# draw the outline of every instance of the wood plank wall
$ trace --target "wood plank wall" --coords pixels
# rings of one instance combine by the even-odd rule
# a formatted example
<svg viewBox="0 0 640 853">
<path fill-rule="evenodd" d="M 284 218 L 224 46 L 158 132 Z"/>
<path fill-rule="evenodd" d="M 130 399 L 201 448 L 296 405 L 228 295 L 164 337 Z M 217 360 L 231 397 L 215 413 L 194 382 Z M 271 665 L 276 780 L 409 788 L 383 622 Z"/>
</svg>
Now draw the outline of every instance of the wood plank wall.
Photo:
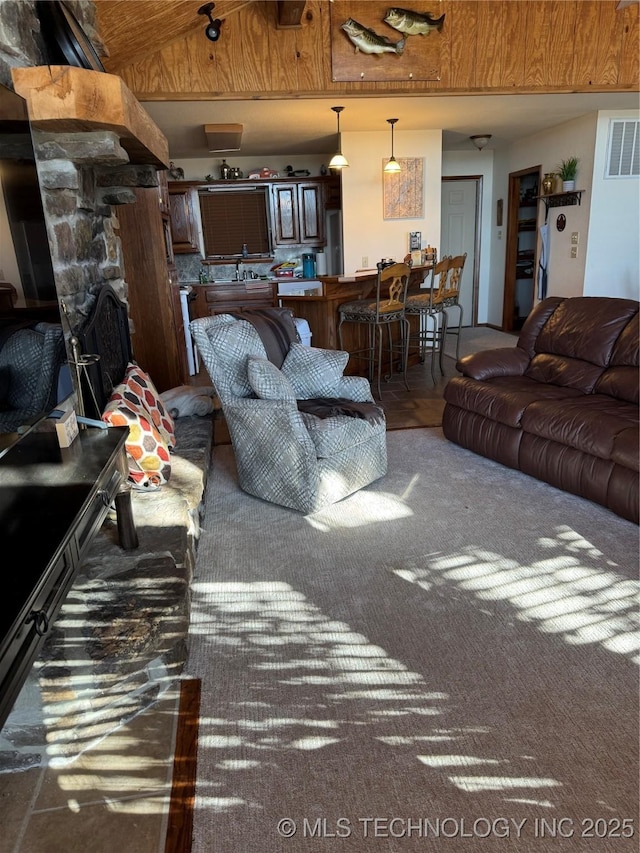
<svg viewBox="0 0 640 853">
<path fill-rule="evenodd" d="M 128 87 L 140 100 L 151 100 L 307 97 L 335 94 L 349 95 L 564 92 L 639 91 L 639 4 L 616 10 L 617 0 L 442 0 L 437 11 L 446 15 L 441 48 L 441 80 L 434 82 L 332 83 L 329 7 L 327 0 L 307 0 L 300 29 L 276 29 L 276 2 L 255 2 L 244 6 L 224 21 L 219 42 L 208 42 L 201 29 L 171 43 L 140 61 L 116 68 Z"/>
</svg>

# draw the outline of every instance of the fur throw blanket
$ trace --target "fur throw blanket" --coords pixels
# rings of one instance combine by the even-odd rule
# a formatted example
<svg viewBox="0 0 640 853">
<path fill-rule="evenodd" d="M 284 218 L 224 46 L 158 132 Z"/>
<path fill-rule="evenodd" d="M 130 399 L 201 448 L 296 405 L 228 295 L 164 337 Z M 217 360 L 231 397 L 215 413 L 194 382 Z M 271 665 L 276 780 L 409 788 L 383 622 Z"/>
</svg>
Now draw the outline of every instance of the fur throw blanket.
<svg viewBox="0 0 640 853">
<path fill-rule="evenodd" d="M 182 385 L 164 392 L 160 396 L 166 408 L 174 419 L 193 415 L 204 416 L 211 414 L 214 409 L 215 388 L 208 386 L 203 387 Z"/>
</svg>

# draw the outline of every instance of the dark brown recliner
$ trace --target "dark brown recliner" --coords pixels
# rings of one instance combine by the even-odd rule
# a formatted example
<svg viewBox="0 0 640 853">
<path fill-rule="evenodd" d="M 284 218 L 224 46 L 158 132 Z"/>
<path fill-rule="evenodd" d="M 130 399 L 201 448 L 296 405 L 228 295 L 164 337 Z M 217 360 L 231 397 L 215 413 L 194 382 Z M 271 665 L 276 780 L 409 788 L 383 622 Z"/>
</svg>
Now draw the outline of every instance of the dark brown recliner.
<svg viewBox="0 0 640 853">
<path fill-rule="evenodd" d="M 447 438 L 475 452 L 602 505 L 637 524 L 639 520 L 639 303 L 634 300 L 604 297 L 547 298 L 537 305 L 529 316 L 514 348 L 495 349 L 463 357 L 456 365 L 462 376 L 452 378 L 446 386 L 443 431 Z"/>
</svg>

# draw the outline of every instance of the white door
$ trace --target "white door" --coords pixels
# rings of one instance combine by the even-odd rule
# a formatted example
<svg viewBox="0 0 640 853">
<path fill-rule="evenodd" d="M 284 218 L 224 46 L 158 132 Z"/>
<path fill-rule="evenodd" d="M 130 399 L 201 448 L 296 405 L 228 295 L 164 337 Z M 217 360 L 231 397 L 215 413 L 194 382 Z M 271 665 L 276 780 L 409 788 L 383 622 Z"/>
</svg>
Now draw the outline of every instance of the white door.
<svg viewBox="0 0 640 853">
<path fill-rule="evenodd" d="M 476 261 L 476 235 L 478 182 L 475 178 L 466 180 L 443 180 L 441 196 L 441 244 L 438 256 L 467 254 L 461 285 L 460 302 L 463 308 L 463 326 L 474 326 L 477 322 L 477 298 L 474 298 L 474 289 Z"/>
</svg>

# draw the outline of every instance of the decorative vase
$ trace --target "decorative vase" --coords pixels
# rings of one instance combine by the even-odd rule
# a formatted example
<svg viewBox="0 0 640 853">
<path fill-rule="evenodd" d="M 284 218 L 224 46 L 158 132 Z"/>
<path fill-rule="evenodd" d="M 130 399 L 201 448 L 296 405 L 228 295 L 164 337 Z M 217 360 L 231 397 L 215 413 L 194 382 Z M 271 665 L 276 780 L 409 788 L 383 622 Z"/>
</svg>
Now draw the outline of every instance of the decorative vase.
<svg viewBox="0 0 640 853">
<path fill-rule="evenodd" d="M 545 173 L 542 182 L 542 190 L 544 195 L 548 195 L 553 193 L 555 185 L 555 173 Z"/>
<path fill-rule="evenodd" d="M 575 188 L 575 180 L 562 180 L 562 192 L 572 192 Z"/>
</svg>

